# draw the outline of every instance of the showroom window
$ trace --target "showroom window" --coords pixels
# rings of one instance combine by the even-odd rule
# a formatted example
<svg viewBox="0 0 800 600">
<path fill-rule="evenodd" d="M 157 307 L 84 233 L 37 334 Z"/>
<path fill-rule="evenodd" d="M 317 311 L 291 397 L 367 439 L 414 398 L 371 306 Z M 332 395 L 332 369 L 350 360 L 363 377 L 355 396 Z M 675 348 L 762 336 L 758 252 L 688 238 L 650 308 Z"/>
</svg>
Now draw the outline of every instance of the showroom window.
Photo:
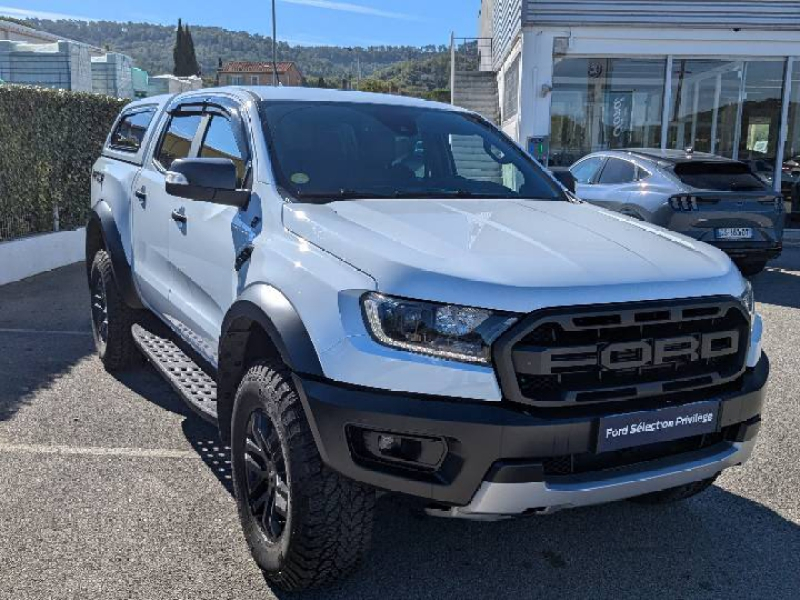
<svg viewBox="0 0 800 600">
<path fill-rule="evenodd" d="M 790 87 L 786 140 L 784 147 L 783 164 L 783 188 L 791 187 L 790 196 L 796 201 L 800 200 L 800 187 L 793 184 L 800 184 L 800 58 L 794 58 Z"/>
<path fill-rule="evenodd" d="M 551 149 L 550 164 L 554 166 L 569 166 L 584 155 L 594 151 L 632 147 L 660 147 L 666 65 L 667 59 L 611 58 L 555 58 L 551 107 Z"/>
<path fill-rule="evenodd" d="M 670 104 L 667 147 L 679 149 L 689 148 L 745 161 L 760 175 L 771 182 L 774 176 L 780 132 L 782 102 L 786 60 L 740 61 L 679 59 L 675 57 L 672 68 L 672 100 Z"/>
</svg>

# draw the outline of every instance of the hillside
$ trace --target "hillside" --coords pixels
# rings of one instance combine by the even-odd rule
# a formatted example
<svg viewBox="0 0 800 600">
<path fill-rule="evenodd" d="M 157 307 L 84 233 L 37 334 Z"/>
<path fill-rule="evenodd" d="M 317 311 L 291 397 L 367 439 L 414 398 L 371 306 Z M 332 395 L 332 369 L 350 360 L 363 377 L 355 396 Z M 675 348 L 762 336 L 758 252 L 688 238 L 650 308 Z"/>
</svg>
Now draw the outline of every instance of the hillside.
<svg viewBox="0 0 800 600">
<path fill-rule="evenodd" d="M 362 78 L 372 78 L 389 83 L 395 88 L 410 93 L 423 93 L 448 86 L 449 61 L 447 48 L 443 46 L 376 46 L 352 49 L 330 46 L 294 46 L 279 41 L 278 50 L 279 60 L 292 60 L 297 62 L 309 83 L 316 85 L 322 76 L 327 86 L 339 86 L 343 78 L 356 76 L 356 53 L 360 59 Z M 128 54 L 134 58 L 138 66 L 154 74 L 172 72 L 172 49 L 174 41 L 174 27 L 145 23 L 98 21 L 50 20 L 28 19 L 29 26 L 69 38 Z M 271 38 L 242 31 L 231 31 L 216 27 L 190 26 L 198 59 L 205 77 L 212 78 L 219 60 L 269 60 L 271 56 Z"/>
</svg>

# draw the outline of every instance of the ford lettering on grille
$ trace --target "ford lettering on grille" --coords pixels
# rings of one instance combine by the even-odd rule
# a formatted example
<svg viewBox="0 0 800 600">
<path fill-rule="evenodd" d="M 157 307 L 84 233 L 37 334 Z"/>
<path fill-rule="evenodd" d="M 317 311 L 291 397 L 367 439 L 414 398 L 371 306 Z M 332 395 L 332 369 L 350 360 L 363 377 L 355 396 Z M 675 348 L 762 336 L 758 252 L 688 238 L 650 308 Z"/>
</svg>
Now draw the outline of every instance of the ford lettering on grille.
<svg viewBox="0 0 800 600">
<path fill-rule="evenodd" d="M 690 362 L 721 357 L 737 353 L 739 348 L 739 331 L 729 331 L 690 335 L 671 338 L 600 344 L 575 347 L 529 349 L 524 353 L 526 365 L 517 365 L 523 372 L 535 375 L 547 375 L 596 368 L 611 370 L 633 369 L 679 362 Z"/>
</svg>

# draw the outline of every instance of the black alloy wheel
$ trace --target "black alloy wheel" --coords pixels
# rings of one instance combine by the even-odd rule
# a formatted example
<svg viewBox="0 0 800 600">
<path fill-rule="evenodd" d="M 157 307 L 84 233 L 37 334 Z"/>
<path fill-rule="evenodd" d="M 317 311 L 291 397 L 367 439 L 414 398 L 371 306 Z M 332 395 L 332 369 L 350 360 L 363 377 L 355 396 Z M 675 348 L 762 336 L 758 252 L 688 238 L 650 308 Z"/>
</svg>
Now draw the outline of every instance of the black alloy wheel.
<svg viewBox="0 0 800 600">
<path fill-rule="evenodd" d="M 246 442 L 244 450 L 244 461 L 247 472 L 247 496 L 251 515 L 258 522 L 262 532 L 270 542 L 277 543 L 286 527 L 289 512 L 290 494 L 287 478 L 286 462 L 277 432 L 265 411 L 258 409 L 251 414 L 248 422 Z"/>
</svg>

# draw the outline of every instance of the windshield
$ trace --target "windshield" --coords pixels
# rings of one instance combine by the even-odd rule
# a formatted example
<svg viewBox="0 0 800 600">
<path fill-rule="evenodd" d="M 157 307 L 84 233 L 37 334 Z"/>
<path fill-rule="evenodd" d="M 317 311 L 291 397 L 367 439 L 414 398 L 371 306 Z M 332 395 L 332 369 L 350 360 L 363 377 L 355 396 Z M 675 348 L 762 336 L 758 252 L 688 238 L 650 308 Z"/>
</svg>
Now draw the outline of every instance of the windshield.
<svg viewBox="0 0 800 600">
<path fill-rule="evenodd" d="M 680 163 L 675 166 L 674 172 L 683 183 L 698 189 L 722 191 L 759 191 L 767 189 L 763 181 L 756 176 L 746 164 L 739 162 L 706 162 L 695 161 L 684 163 Z"/>
<path fill-rule="evenodd" d="M 298 200 L 324 202 L 345 199 L 370 198 L 519 198 L 553 200 L 566 198 L 561 190 L 538 165 L 496 130 L 473 116 L 453 111 L 403 106 L 357 103 L 285 101 L 261 103 L 261 111 L 265 132 L 270 145 L 274 171 L 279 185 Z"/>
</svg>

